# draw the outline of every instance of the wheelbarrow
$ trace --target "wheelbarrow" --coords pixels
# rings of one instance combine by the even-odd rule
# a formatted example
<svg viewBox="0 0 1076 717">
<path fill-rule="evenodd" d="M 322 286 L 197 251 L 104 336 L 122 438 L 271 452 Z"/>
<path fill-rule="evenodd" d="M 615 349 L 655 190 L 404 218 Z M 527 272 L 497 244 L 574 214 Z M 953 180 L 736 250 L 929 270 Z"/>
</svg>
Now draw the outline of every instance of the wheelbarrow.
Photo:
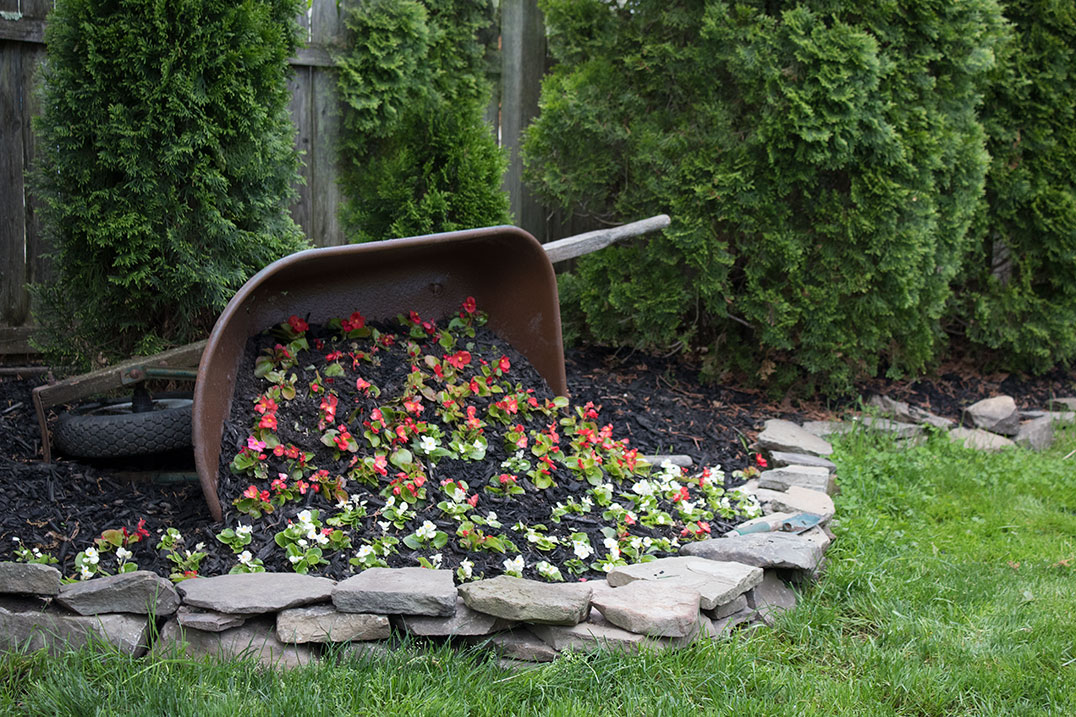
<svg viewBox="0 0 1076 717">
<path fill-rule="evenodd" d="M 154 376 L 189 377 L 182 368 L 200 355 L 193 397 L 191 433 L 198 479 L 213 520 L 222 521 L 222 508 L 218 495 L 218 476 L 224 422 L 230 413 L 239 364 L 248 340 L 295 314 L 317 324 L 358 311 L 371 320 L 386 320 L 410 309 L 428 317 L 453 314 L 469 295 L 489 314 L 488 326 L 527 358 L 556 394 L 567 395 L 557 288 L 552 264 L 601 249 L 624 238 L 662 229 L 670 224 L 669 216 L 660 215 L 614 228 L 573 236 L 543 245 L 522 229 L 504 226 L 301 251 L 276 261 L 251 278 L 232 298 L 217 321 L 208 340 L 87 375 L 35 390 L 34 399 L 42 432 L 45 461 L 52 460 L 44 408 Z"/>
</svg>

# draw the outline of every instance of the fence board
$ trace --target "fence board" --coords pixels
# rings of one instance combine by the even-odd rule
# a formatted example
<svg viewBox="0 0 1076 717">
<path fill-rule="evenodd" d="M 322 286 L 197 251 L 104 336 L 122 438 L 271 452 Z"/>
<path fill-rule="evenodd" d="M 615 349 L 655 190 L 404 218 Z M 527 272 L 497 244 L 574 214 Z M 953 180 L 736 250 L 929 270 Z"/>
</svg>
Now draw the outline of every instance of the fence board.
<svg viewBox="0 0 1076 717">
<path fill-rule="evenodd" d="M 311 68 L 312 105 L 311 109 L 313 132 L 310 154 L 312 170 L 311 200 L 312 226 L 310 237 L 316 246 L 332 246 L 347 243 L 338 217 L 341 194 L 337 181 L 338 171 L 336 140 L 338 136 L 341 118 L 338 99 L 336 74 L 331 68 L 316 66 Z M 324 0 L 313 4 L 311 18 L 311 45 L 328 51 L 342 44 L 344 29 L 341 10 L 334 0 Z"/>
<path fill-rule="evenodd" d="M 24 153 L 22 65 L 23 51 L 21 43 L 0 42 L 0 97 L 5 98 L 0 104 L 0 178 L 0 276 L 0 323 L 17 326 L 26 323 L 29 317 L 29 301 L 25 286 L 28 279 L 27 260 L 26 213 L 24 207 L 25 190 L 23 172 Z"/>
</svg>

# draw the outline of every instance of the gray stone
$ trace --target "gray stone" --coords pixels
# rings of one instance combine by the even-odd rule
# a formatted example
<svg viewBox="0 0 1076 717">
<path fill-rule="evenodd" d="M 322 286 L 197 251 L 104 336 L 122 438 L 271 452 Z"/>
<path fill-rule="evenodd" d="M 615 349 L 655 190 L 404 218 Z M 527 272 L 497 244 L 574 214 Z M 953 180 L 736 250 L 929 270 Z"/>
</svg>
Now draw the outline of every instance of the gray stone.
<svg viewBox="0 0 1076 717">
<path fill-rule="evenodd" d="M 793 486 L 799 486 L 828 494 L 834 494 L 836 486 L 833 477 L 829 469 L 822 467 L 792 465 L 765 471 L 759 475 L 759 488 L 784 491 Z"/>
<path fill-rule="evenodd" d="M 678 454 L 657 454 L 653 455 L 646 455 L 640 456 L 640 459 L 653 466 L 659 467 L 667 461 L 675 466 L 683 468 L 689 468 L 693 466 L 694 462 L 691 456 Z"/>
<path fill-rule="evenodd" d="M 1007 436 L 1015 436 L 1019 427 L 1019 413 L 1015 401 L 1012 397 L 1004 395 L 981 400 L 966 408 L 965 412 L 976 428 Z"/>
<path fill-rule="evenodd" d="M 403 616 L 402 623 L 407 632 L 422 636 L 484 636 L 512 628 L 517 622 L 473 610 L 466 605 L 462 598 L 457 597 L 455 613 L 451 617 Z"/>
<path fill-rule="evenodd" d="M 832 435 L 838 435 L 850 432 L 856 427 L 853 424 L 841 421 L 810 421 L 804 423 L 802 427 L 804 431 L 821 439 L 824 439 Z"/>
<path fill-rule="evenodd" d="M 557 651 L 536 636 L 528 628 L 520 627 L 515 629 L 495 634 L 483 642 L 503 657 L 530 662 L 549 662 L 556 658 Z"/>
<path fill-rule="evenodd" d="M 317 653 L 309 646 L 284 644 L 276 637 L 273 619 L 266 617 L 252 618 L 245 625 L 220 632 L 208 632 L 181 627 L 176 619 L 169 620 L 162 629 L 154 648 L 154 653 L 168 653 L 173 650 L 191 657 L 209 656 L 224 660 L 243 659 L 252 659 L 264 666 L 274 668 L 289 668 L 309 664 L 316 658 Z"/>
<path fill-rule="evenodd" d="M 801 536 L 816 544 L 824 553 L 828 548 L 832 541 L 832 537 L 825 527 L 819 526 L 815 526 L 806 531 L 800 533 Z"/>
<path fill-rule="evenodd" d="M 798 486 L 794 486 L 785 491 L 766 496 L 766 501 L 774 511 L 798 513 L 810 513 L 821 516 L 821 524 L 827 523 L 835 513 L 835 506 L 832 498 L 826 494 Z M 759 494 L 759 500 L 762 501 L 763 496 Z"/>
<path fill-rule="evenodd" d="M 776 568 L 797 570 L 810 572 L 816 569 L 823 554 L 821 549 L 811 540 L 795 533 L 761 533 L 711 539 L 684 545 L 680 551 L 682 555 L 695 556 L 717 561 L 733 561 L 766 569 Z"/>
<path fill-rule="evenodd" d="M 330 579 L 299 574 L 267 572 L 263 573 L 231 574 L 205 578 L 194 578 L 180 582 L 177 588 L 185 604 L 225 613 L 247 615 L 276 612 L 286 608 L 325 602 L 330 599 L 335 582 Z"/>
<path fill-rule="evenodd" d="M 359 613 L 348 613 L 340 612 L 330 605 L 315 605 L 306 607 L 290 608 L 279 612 L 276 617 L 276 636 L 283 643 L 319 643 L 361 641 L 387 639 L 390 635 L 390 625 L 387 616 Z"/>
<path fill-rule="evenodd" d="M 867 428 L 876 432 L 889 434 L 900 439 L 907 439 L 920 437 L 924 434 L 924 430 L 922 426 L 916 424 L 897 421 L 885 418 L 877 418 L 868 416 L 857 417 L 857 421 Z"/>
<path fill-rule="evenodd" d="M 219 632 L 243 625 L 247 618 L 240 615 L 233 615 L 212 611 L 206 611 L 184 605 L 179 608 L 175 616 L 181 627 L 195 629 L 210 632 Z"/>
<path fill-rule="evenodd" d="M 730 636 L 736 627 L 744 623 L 748 623 L 757 615 L 753 609 L 748 607 L 738 612 L 720 619 L 714 620 L 712 624 L 714 632 L 721 637 L 726 637 Z"/>
<path fill-rule="evenodd" d="M 764 430 L 757 435 L 756 443 L 760 449 L 794 452 L 822 456 L 830 455 L 833 451 L 832 446 L 824 440 L 810 433 L 791 421 L 780 419 L 770 419 L 765 422 Z"/>
<path fill-rule="evenodd" d="M 618 588 L 602 591 L 591 598 L 591 604 L 612 624 L 634 633 L 660 637 L 686 637 L 697 632 L 700 606 L 700 595 L 698 591 L 687 586 L 651 580 L 637 580 Z"/>
<path fill-rule="evenodd" d="M 357 575 L 340 582 L 332 592 L 332 600 L 337 609 L 344 612 L 438 616 L 451 616 L 455 610 L 457 594 L 452 571 L 416 568 L 370 568 Z"/>
<path fill-rule="evenodd" d="M 769 453 L 770 463 L 775 467 L 798 465 L 821 467 L 828 469 L 831 473 L 836 471 L 836 465 L 828 459 L 818 456 L 800 453 L 793 453 L 782 451 L 773 451 Z"/>
<path fill-rule="evenodd" d="M 506 658 L 502 657 L 497 660 L 498 667 L 507 671 L 513 672 L 517 672 L 536 669 L 542 666 L 535 662 L 531 662 L 510 658 Z"/>
<path fill-rule="evenodd" d="M 660 638 L 652 640 L 651 644 L 658 648 L 678 648 L 687 646 L 695 642 L 706 640 L 711 641 L 720 639 L 721 635 L 716 630 L 711 619 L 701 612 L 697 617 L 695 630 L 687 636 L 675 638 Z"/>
<path fill-rule="evenodd" d="M 953 426 L 955 422 L 950 419 L 938 416 L 921 408 L 911 406 L 907 403 L 876 394 L 868 400 L 867 405 L 877 408 L 882 414 L 892 417 L 898 421 L 929 425 L 946 430 Z"/>
<path fill-rule="evenodd" d="M 1054 422 L 1049 416 L 1022 422 L 1014 439 L 1015 444 L 1034 450 L 1039 451 L 1047 449 L 1054 443 Z"/>
<path fill-rule="evenodd" d="M 738 596 L 730 602 L 723 605 L 720 605 L 706 613 L 713 619 L 718 620 L 739 612 L 748 608 L 747 593 Z"/>
<path fill-rule="evenodd" d="M 58 594 L 61 586 L 61 574 L 58 569 L 50 565 L 34 563 L 0 562 L 0 594 L 32 594 L 46 596 L 53 596 Z"/>
<path fill-rule="evenodd" d="M 117 575 L 94 578 L 86 581 L 62 585 L 56 602 L 81 615 L 91 615 L 103 613 L 125 613 L 148 614 L 164 617 L 174 614 L 180 605 L 179 596 L 170 581 L 150 571 L 136 571 Z"/>
<path fill-rule="evenodd" d="M 607 574 L 607 580 L 613 587 L 620 587 L 634 581 L 654 581 L 668 584 L 680 589 L 692 589 L 700 594 L 700 608 L 710 610 L 729 602 L 758 583 L 762 578 L 762 569 L 736 561 L 709 560 L 703 557 L 663 557 L 649 562 L 616 567 Z"/>
<path fill-rule="evenodd" d="M 980 429 L 970 429 L 958 427 L 951 430 L 948 434 L 950 441 L 963 444 L 967 448 L 988 452 L 994 452 L 1015 447 L 1015 442 L 1003 436 Z"/>
<path fill-rule="evenodd" d="M 87 645 L 110 645 L 123 653 L 137 657 L 145 653 L 149 642 L 148 621 L 145 615 L 103 614 L 88 616 L 75 615 L 50 608 L 44 610 L 40 602 L 5 598 L 0 600 L 0 650 L 8 651 L 24 649 L 31 651 L 44 649 L 53 654 L 82 648 Z"/>
<path fill-rule="evenodd" d="M 1054 411 L 1076 412 L 1076 397 L 1062 397 L 1051 399 L 1048 403 L 1048 408 Z"/>
<path fill-rule="evenodd" d="M 587 583 L 546 583 L 502 575 L 494 578 L 463 584 L 458 590 L 469 608 L 509 620 L 515 620 L 535 624 L 574 625 L 586 619 L 593 590 Z"/>
<path fill-rule="evenodd" d="M 785 610 L 793 609 L 796 605 L 796 595 L 778 576 L 774 571 L 767 570 L 763 581 L 751 591 L 747 595 L 748 606 L 755 610 L 759 619 L 766 624 L 771 626 L 774 624 L 776 615 Z"/>
<path fill-rule="evenodd" d="M 589 622 L 583 622 L 572 626 L 556 625 L 534 625 L 530 628 L 537 637 L 555 650 L 561 652 L 569 650 L 573 651 L 588 652 L 600 650 L 608 650 L 632 652 L 636 651 L 644 644 L 655 644 L 645 636 L 634 633 L 609 624 L 597 624 Z"/>
</svg>

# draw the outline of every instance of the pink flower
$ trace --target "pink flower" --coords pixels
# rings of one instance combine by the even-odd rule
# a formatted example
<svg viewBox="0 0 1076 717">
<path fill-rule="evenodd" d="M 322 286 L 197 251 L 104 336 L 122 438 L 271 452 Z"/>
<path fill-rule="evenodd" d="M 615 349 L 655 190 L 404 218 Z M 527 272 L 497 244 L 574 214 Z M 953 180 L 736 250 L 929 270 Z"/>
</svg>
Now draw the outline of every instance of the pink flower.
<svg viewBox="0 0 1076 717">
<path fill-rule="evenodd" d="M 263 451 L 266 447 L 266 442 L 258 440 L 255 436 L 248 436 L 247 443 L 247 447 L 254 451 Z"/>
<path fill-rule="evenodd" d="M 477 493 L 467 499 L 467 503 L 471 505 L 472 508 L 476 507 L 479 497 Z"/>
<path fill-rule="evenodd" d="M 755 459 L 757 466 L 764 469 L 768 467 L 768 463 L 764 457 L 760 454 L 755 454 Z"/>
<path fill-rule="evenodd" d="M 498 362 L 498 369 L 503 373 L 507 373 L 510 369 L 511 365 L 509 360 L 506 356 L 502 356 Z"/>
<path fill-rule="evenodd" d="M 356 388 L 361 391 L 365 392 L 368 391 L 371 386 L 371 384 L 360 377 L 356 381 Z"/>
<path fill-rule="evenodd" d="M 258 424 L 259 428 L 265 428 L 271 430 L 276 430 L 277 426 L 277 420 L 275 416 L 271 414 L 265 414 L 260 420 Z M 275 454 L 275 447 L 274 452 Z"/>
</svg>

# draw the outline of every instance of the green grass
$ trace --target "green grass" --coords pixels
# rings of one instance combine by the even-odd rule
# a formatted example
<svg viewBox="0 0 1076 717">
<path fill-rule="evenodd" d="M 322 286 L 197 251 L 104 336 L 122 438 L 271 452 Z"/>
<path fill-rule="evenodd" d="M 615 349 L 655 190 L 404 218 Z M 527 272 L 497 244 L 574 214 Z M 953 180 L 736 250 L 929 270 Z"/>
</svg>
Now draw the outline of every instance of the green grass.
<svg viewBox="0 0 1076 717">
<path fill-rule="evenodd" d="M 408 646 L 385 659 L 355 660 L 277 673 L 242 664 L 203 663 L 186 660 L 140 661 L 113 654 L 82 652 L 52 659 L 41 655 L 10 655 L 0 660 L 0 713 L 43 715 L 299 715 L 342 714 L 494 715 L 517 714 L 592 715 L 965 715 L 1076 714 L 1076 498 L 1076 457 L 1062 458 L 1076 447 L 1076 432 L 1068 430 L 1049 453 L 978 454 L 939 440 L 907 450 L 863 433 L 844 438 L 837 447 L 840 481 L 838 539 L 830 549 L 825 576 L 802 596 L 798 609 L 782 616 L 775 628 L 746 631 L 727 641 L 657 654 L 580 656 L 530 670 L 507 672 L 479 652 Z"/>
</svg>

